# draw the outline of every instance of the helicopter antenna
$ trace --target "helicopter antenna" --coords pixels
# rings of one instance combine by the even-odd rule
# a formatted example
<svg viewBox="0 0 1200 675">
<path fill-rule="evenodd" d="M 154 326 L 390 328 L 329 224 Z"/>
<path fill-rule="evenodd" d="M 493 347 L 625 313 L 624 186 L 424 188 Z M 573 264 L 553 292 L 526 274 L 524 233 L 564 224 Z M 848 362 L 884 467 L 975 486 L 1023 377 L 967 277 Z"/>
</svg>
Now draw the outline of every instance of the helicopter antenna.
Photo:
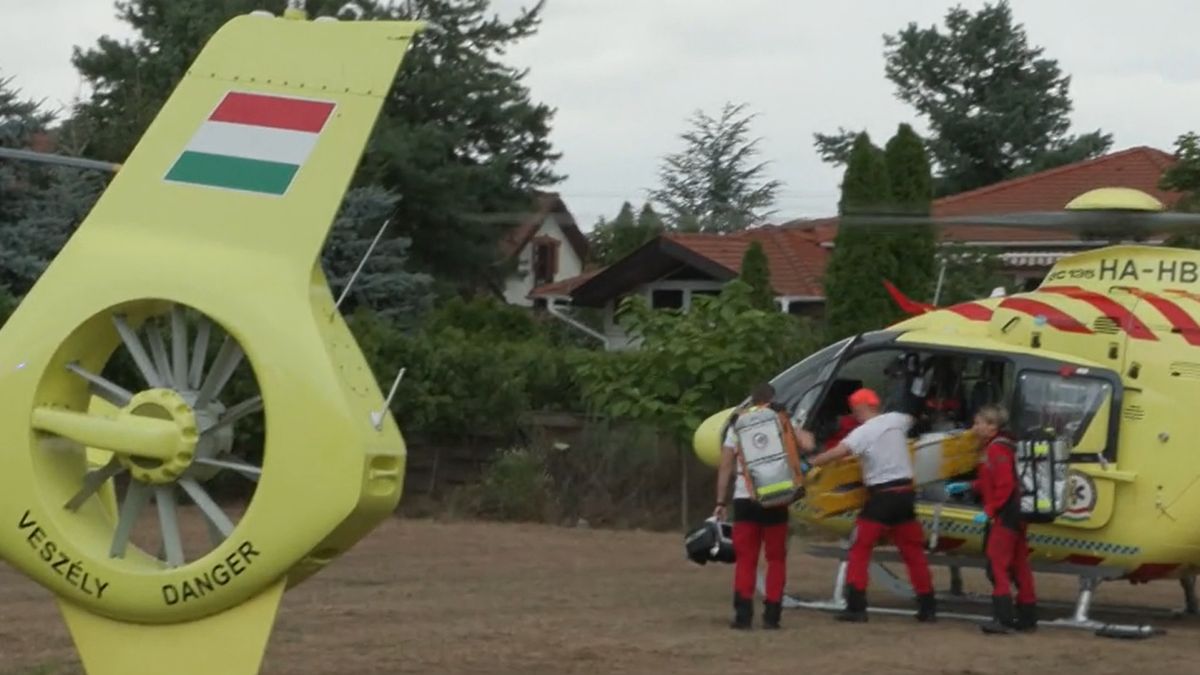
<svg viewBox="0 0 1200 675">
<path fill-rule="evenodd" d="M 0 158 L 58 165 L 90 170 L 100 170 L 116 174 L 121 168 L 120 164 L 76 157 L 10 148 L 0 148 Z"/>
</svg>

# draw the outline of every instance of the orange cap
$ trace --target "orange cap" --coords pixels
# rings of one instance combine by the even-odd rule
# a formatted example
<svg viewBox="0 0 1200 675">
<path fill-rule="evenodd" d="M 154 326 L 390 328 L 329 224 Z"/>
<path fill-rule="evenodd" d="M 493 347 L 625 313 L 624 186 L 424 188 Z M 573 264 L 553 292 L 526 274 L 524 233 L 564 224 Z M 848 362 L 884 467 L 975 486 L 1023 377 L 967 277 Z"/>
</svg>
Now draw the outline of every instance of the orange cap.
<svg viewBox="0 0 1200 675">
<path fill-rule="evenodd" d="M 871 406 L 876 408 L 880 406 L 880 400 L 877 394 L 872 389 L 862 388 L 852 393 L 849 397 L 848 404 L 852 407 L 863 405 Z"/>
</svg>

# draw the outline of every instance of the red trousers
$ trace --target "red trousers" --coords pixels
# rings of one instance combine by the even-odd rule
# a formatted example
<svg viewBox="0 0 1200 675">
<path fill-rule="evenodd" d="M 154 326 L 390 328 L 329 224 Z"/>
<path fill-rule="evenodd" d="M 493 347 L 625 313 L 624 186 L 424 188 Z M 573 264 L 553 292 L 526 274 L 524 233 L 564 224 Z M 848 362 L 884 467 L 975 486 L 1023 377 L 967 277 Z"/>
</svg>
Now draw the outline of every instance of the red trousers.
<svg viewBox="0 0 1200 675">
<path fill-rule="evenodd" d="M 732 541 L 736 557 L 735 564 L 734 590 L 738 596 L 744 599 L 752 599 L 755 594 L 760 547 L 764 548 L 767 567 L 765 594 L 765 601 L 776 603 L 781 602 L 786 579 L 786 545 L 788 534 L 788 522 L 765 525 L 757 522 L 735 520 L 733 524 Z"/>
<path fill-rule="evenodd" d="M 852 544 L 848 553 L 846 583 L 857 590 L 865 592 L 869 581 L 869 567 L 872 551 L 879 539 L 886 535 L 890 535 L 906 566 L 910 581 L 915 592 L 920 595 L 932 593 L 932 581 L 924 549 L 924 532 L 919 522 L 913 518 L 894 525 L 888 525 L 860 516 L 856 521 Z"/>
<path fill-rule="evenodd" d="M 1010 582 L 1015 581 L 1017 588 L 1017 604 L 1032 604 L 1036 602 L 1036 597 L 1033 574 L 1028 560 L 1029 555 L 1024 524 L 1017 530 L 993 522 L 989 530 L 986 543 L 985 552 L 990 564 L 993 582 L 993 596 L 1001 597 L 1011 595 Z"/>
</svg>

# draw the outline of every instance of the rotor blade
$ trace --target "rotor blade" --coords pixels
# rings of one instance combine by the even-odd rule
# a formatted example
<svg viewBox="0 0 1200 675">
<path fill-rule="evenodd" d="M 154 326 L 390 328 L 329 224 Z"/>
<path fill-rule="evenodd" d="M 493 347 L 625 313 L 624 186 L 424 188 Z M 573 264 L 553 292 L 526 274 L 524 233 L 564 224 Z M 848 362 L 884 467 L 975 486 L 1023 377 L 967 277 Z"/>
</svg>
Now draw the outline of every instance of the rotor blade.
<svg viewBox="0 0 1200 675">
<path fill-rule="evenodd" d="M 235 423 L 239 420 L 245 417 L 260 411 L 263 409 L 263 401 L 260 394 L 237 404 L 229 408 L 214 424 L 203 431 L 209 431 L 221 428 Z"/>
<path fill-rule="evenodd" d="M 156 370 L 160 377 L 161 386 L 170 386 L 172 379 L 172 368 L 166 350 L 164 341 L 160 329 L 156 324 L 148 327 L 147 331 L 148 339 Z"/>
<path fill-rule="evenodd" d="M 187 333 L 186 317 L 182 308 L 176 304 L 171 307 L 172 372 L 175 389 L 182 390 L 187 387 L 188 368 Z"/>
<path fill-rule="evenodd" d="M 948 226 L 966 226 L 1070 230 L 1068 231 L 1115 229 L 1113 230 L 1164 232 L 1180 229 L 1200 228 L 1200 214 L 1129 210 L 1081 210 L 1067 211 L 1023 212 L 1005 214 L 940 216 L 898 215 L 885 213 L 844 215 L 838 218 L 838 225 L 875 227 L 925 225 Z"/>
<path fill-rule="evenodd" d="M 192 389 L 200 389 L 207 353 L 211 328 L 211 323 L 204 315 L 199 318 L 197 333 L 193 347 L 188 386 Z"/>
<path fill-rule="evenodd" d="M 227 383 L 240 363 L 244 355 L 239 343 L 230 335 L 226 335 L 221 347 L 201 388 L 193 407 L 199 409 L 218 397 L 221 391 Z"/>
<path fill-rule="evenodd" d="M 239 473 L 250 480 L 257 482 L 262 473 L 262 469 L 249 463 L 234 457 L 229 457 L 226 459 L 220 459 L 199 457 L 194 460 L 195 463 L 200 464 L 228 469 Z"/>
<path fill-rule="evenodd" d="M 147 485 L 135 479 L 130 479 L 129 487 L 122 504 L 117 527 L 115 531 L 109 557 L 116 558 L 123 558 L 128 545 L 130 535 L 140 513 L 150 498 L 151 490 Z"/>
<path fill-rule="evenodd" d="M 184 559 L 181 536 L 179 531 L 178 516 L 173 486 L 165 485 L 160 485 L 155 487 L 155 499 L 159 517 L 162 545 L 165 550 L 167 563 L 172 567 L 178 567 L 184 565 Z"/>
<path fill-rule="evenodd" d="M 119 408 L 125 407 L 133 397 L 132 393 L 113 382 L 97 374 L 92 373 L 75 362 L 67 364 L 66 368 L 90 383 L 92 392 L 96 395 Z"/>
<path fill-rule="evenodd" d="M 109 480 L 122 473 L 126 469 L 115 456 L 101 468 L 89 472 L 84 476 L 81 489 L 65 504 L 64 508 L 75 512 Z"/>
<path fill-rule="evenodd" d="M 222 509 L 193 478 L 183 478 L 178 483 L 205 515 L 209 522 L 213 524 L 224 537 L 228 538 L 234 529 L 234 525 Z"/>
<path fill-rule="evenodd" d="M 113 321 L 127 349 L 148 385 L 152 388 L 161 387 L 161 381 L 149 357 L 143 347 L 139 338 L 126 322 L 124 315 L 113 315 Z"/>
</svg>

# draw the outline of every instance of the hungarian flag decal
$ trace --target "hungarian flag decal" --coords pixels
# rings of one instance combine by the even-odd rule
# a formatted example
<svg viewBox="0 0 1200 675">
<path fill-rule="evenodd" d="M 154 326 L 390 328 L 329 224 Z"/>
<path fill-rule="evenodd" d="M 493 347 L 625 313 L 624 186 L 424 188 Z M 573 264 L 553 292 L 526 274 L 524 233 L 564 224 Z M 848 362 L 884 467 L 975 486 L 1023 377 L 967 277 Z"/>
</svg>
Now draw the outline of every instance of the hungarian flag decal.
<svg viewBox="0 0 1200 675">
<path fill-rule="evenodd" d="M 238 92 L 228 92 L 190 140 L 165 177 L 167 181 L 273 195 L 285 195 L 297 172 L 309 156 L 335 107 L 334 102 Z"/>
</svg>

